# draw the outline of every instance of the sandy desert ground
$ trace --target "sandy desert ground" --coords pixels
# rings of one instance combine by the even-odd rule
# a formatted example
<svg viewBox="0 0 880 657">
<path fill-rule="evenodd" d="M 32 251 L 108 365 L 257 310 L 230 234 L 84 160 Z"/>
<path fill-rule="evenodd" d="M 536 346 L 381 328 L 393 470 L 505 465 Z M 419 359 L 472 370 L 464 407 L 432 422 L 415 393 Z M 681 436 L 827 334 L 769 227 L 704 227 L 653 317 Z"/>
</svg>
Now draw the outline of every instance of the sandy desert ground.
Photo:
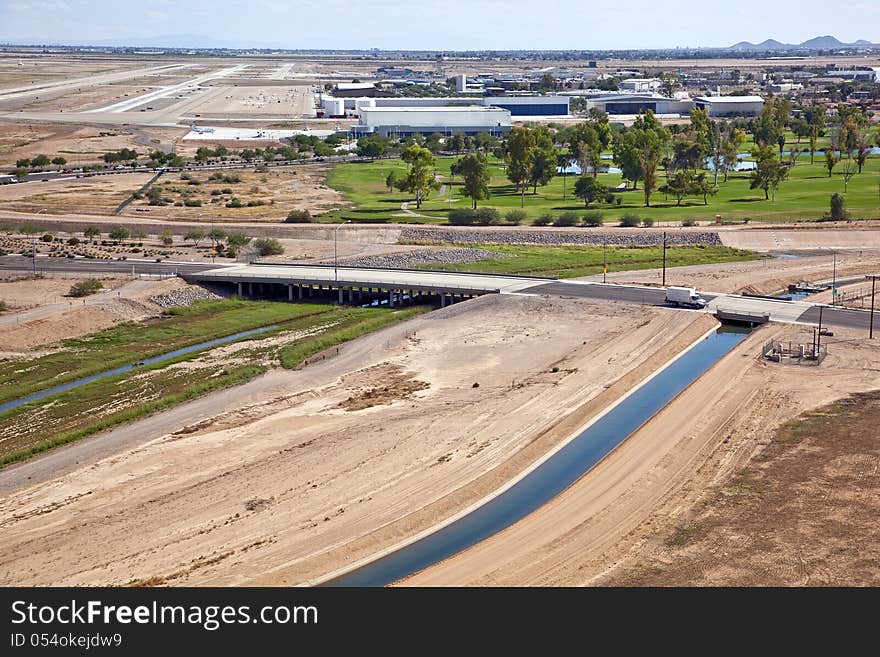
<svg viewBox="0 0 880 657">
<path fill-rule="evenodd" d="M 0 579 L 3 583 L 68 584 L 139 582 L 177 584 L 290 584 L 304 582 L 388 546 L 483 497 L 569 434 L 574 428 L 706 330 L 713 320 L 699 315 L 507 295 L 466 302 L 344 346 L 339 355 L 296 372 L 270 373 L 272 390 L 262 401 L 243 407 L 217 408 L 207 421 L 181 428 L 94 464 L 83 464 L 66 476 L 8 494 L 0 504 Z M 249 383 L 237 392 L 246 399 Z"/>
<path fill-rule="evenodd" d="M 594 585 L 613 581 L 618 568 L 638 566 L 660 550 L 693 509 L 714 492 L 712 487 L 725 481 L 761 454 L 776 427 L 803 412 L 855 392 L 880 388 L 879 345 L 841 330 L 829 342 L 829 355 L 819 368 L 765 362 L 760 356 L 761 345 L 770 338 L 810 342 L 809 328 L 770 326 L 757 331 L 721 361 L 695 385 L 691 386 L 586 476 L 531 516 L 477 546 L 403 581 L 402 585 Z M 783 563 L 797 559 L 798 546 L 790 542 L 783 554 L 775 556 Z M 850 543 L 861 540 L 858 534 L 844 537 Z M 821 562 L 810 566 L 821 574 Z"/>
</svg>

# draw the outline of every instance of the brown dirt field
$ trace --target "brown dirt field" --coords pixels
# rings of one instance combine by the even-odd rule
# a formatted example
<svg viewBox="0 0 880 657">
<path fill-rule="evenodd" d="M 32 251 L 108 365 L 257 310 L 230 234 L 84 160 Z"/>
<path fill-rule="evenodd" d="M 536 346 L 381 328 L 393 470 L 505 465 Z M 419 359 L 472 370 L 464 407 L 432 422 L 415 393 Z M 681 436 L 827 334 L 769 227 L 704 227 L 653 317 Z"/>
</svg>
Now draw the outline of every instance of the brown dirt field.
<svg viewBox="0 0 880 657">
<path fill-rule="evenodd" d="M 187 129 L 159 128 L 139 128 L 107 127 L 67 124 L 21 123 L 0 123 L 0 167 L 12 167 L 18 159 L 31 158 L 42 153 L 50 157 L 63 156 L 68 160 L 67 168 L 83 164 L 93 164 L 100 161 L 100 156 L 107 152 L 127 147 L 143 153 L 161 146 L 169 147 L 173 140 L 186 134 Z"/>
<path fill-rule="evenodd" d="M 643 564 L 609 579 L 611 585 L 663 586 L 877 586 L 880 581 L 880 534 L 876 520 L 880 512 L 880 479 L 877 475 L 880 461 L 880 441 L 877 430 L 880 419 L 880 391 L 857 394 L 808 412 L 777 429 L 762 452 L 725 482 L 716 486 L 712 496 L 666 540 L 664 547 Z"/>
<path fill-rule="evenodd" d="M 880 352 L 877 342 L 869 344 L 861 336 L 843 335 L 830 339 L 829 354 L 821 367 L 802 367 L 768 363 L 759 357 L 761 344 L 770 338 L 810 341 L 807 328 L 770 326 L 760 329 L 678 397 L 593 470 L 556 499 L 522 521 L 473 548 L 404 581 L 405 585 L 561 585 L 620 584 L 617 574 L 633 567 L 651 568 L 657 559 L 662 559 L 667 540 L 680 541 L 694 513 L 752 459 L 763 454 L 776 427 L 804 412 L 852 393 L 880 388 L 880 370 L 875 366 Z M 861 490 L 841 489 L 839 495 L 861 497 Z M 851 534 L 847 540 L 860 543 L 864 537 Z M 801 552 L 789 555 L 796 561 Z"/>
<path fill-rule="evenodd" d="M 0 209 L 18 212 L 38 212 L 46 208 L 49 214 L 66 212 L 73 210 L 86 214 L 95 214 L 108 215 L 122 202 L 153 177 L 153 173 L 125 173 L 123 174 L 93 177 L 52 180 L 0 186 Z"/>
<path fill-rule="evenodd" d="M 123 212 L 124 216 L 141 216 L 145 218 L 186 219 L 210 218 L 219 221 L 268 221 L 279 222 L 293 209 L 308 209 L 315 214 L 348 205 L 341 193 L 326 186 L 327 166 L 319 165 L 272 168 L 265 172 L 250 170 L 222 171 L 222 175 L 239 176 L 242 182 L 230 183 L 209 180 L 213 172 L 194 172 L 188 175 L 199 181 L 201 185 L 190 185 L 177 174 L 169 174 L 160 178 L 156 184 L 167 192 L 163 195 L 177 202 L 186 197 L 203 201 L 202 207 L 149 206 L 147 199 L 133 202 Z M 238 198 L 244 203 L 263 200 L 267 205 L 252 207 L 228 208 L 224 205 L 232 198 Z M 212 196 L 211 191 L 231 189 L 232 193 Z"/>
<path fill-rule="evenodd" d="M 8 494 L 0 503 L 0 580 L 4 583 L 125 583 L 133 580 L 177 585 L 290 584 L 304 582 L 393 545 L 483 498 L 568 436 L 589 417 L 714 323 L 702 315 L 544 298 L 495 296 L 453 306 L 346 345 L 337 356 L 296 371 L 275 372 L 240 388 L 239 399 L 272 381 L 271 393 L 248 405 L 217 407 L 215 418 L 165 435 L 94 464 L 81 463 L 68 475 Z M 368 390 L 394 384 L 402 375 L 430 385 L 390 404 L 345 411 L 337 405 Z"/>
</svg>

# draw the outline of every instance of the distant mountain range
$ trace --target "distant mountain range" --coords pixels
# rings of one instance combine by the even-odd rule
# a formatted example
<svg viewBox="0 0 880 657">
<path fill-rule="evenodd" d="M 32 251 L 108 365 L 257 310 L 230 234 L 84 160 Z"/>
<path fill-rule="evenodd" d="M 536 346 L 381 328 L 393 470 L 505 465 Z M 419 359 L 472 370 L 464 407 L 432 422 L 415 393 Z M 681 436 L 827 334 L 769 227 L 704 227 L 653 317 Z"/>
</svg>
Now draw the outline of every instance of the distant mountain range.
<svg viewBox="0 0 880 657">
<path fill-rule="evenodd" d="M 729 50 L 746 51 L 798 50 L 818 50 L 876 46 L 871 42 L 861 38 L 853 43 L 845 43 L 830 35 L 814 37 L 799 44 L 786 44 L 773 39 L 769 39 L 757 44 L 745 41 L 730 46 Z"/>
</svg>

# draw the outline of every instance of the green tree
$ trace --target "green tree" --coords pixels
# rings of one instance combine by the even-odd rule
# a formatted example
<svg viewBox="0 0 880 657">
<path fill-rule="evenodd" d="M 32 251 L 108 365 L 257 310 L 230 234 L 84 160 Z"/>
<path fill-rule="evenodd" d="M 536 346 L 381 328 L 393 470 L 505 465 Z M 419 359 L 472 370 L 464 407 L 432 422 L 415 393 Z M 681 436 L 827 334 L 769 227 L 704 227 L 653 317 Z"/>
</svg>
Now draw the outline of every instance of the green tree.
<svg viewBox="0 0 880 657">
<path fill-rule="evenodd" d="M 660 87 L 660 93 L 667 98 L 673 98 L 677 89 L 680 88 L 680 81 L 678 75 L 671 73 L 663 73 L 660 77 L 661 82 Z"/>
<path fill-rule="evenodd" d="M 67 164 L 67 162 L 66 158 L 59 156 L 52 159 L 51 162 L 53 165 L 60 166 Z"/>
<path fill-rule="evenodd" d="M 840 160 L 840 156 L 835 153 L 833 147 L 832 148 L 826 149 L 824 154 L 825 156 L 825 160 L 824 165 L 828 173 L 829 179 L 832 175 L 833 169 Z"/>
<path fill-rule="evenodd" d="M 491 178 L 486 155 L 482 153 L 474 153 L 463 156 L 456 163 L 456 169 L 463 179 L 463 193 L 472 199 L 472 207 L 476 209 L 478 200 L 488 199 L 490 195 L 489 184 Z"/>
<path fill-rule="evenodd" d="M 534 151 L 535 141 L 532 131 L 527 128 L 516 127 L 511 130 L 507 137 L 506 159 L 508 179 L 515 184 L 515 190 L 521 193 L 521 207 L 524 207 L 524 195 L 526 186 L 530 178 L 532 167 L 532 159 Z"/>
<path fill-rule="evenodd" d="M 778 185 L 788 177 L 788 167 L 779 161 L 772 146 L 766 145 L 760 145 L 753 150 L 752 154 L 756 161 L 756 169 L 751 173 L 750 189 L 762 189 L 765 193 L 765 200 L 775 200 L 775 195 Z"/>
<path fill-rule="evenodd" d="M 574 192 L 575 196 L 584 200 L 585 207 L 589 208 L 590 203 L 605 198 L 609 192 L 609 188 L 605 185 L 597 181 L 594 177 L 583 175 L 576 180 Z"/>
<path fill-rule="evenodd" d="M 39 154 L 31 160 L 31 164 L 35 167 L 42 168 L 47 166 L 51 163 L 50 159 L 47 155 L 43 154 Z"/>
<path fill-rule="evenodd" d="M 387 175 L 385 181 L 385 185 L 389 192 L 393 192 L 395 189 L 399 187 L 400 182 L 399 173 L 395 170 L 391 170 Z"/>
<path fill-rule="evenodd" d="M 650 197 L 657 185 L 657 168 L 663 155 L 664 147 L 670 138 L 669 131 L 661 126 L 651 110 L 637 117 L 632 127 L 643 183 L 643 189 L 646 207 L 650 207 Z"/>
<path fill-rule="evenodd" d="M 401 155 L 402 160 L 410 166 L 406 179 L 406 189 L 415 195 L 417 208 L 421 208 L 421 204 L 428 196 L 431 190 L 436 188 L 437 183 L 434 175 L 435 161 L 434 156 L 428 148 L 414 144 L 407 147 Z"/>
<path fill-rule="evenodd" d="M 358 139 L 356 152 L 359 156 L 364 157 L 375 158 L 380 157 L 386 153 L 389 149 L 389 140 L 377 134 L 369 134 Z"/>
<path fill-rule="evenodd" d="M 542 126 L 534 130 L 534 144 L 529 175 L 529 180 L 533 187 L 533 193 L 536 193 L 538 185 L 544 186 L 548 184 L 556 172 L 557 162 L 557 153 L 553 142 L 553 138 L 547 128 Z"/>
<path fill-rule="evenodd" d="M 271 238 L 260 238 L 253 241 L 254 248 L 259 256 L 282 255 L 285 249 L 277 239 Z"/>
<path fill-rule="evenodd" d="M 173 243 L 173 236 L 170 231 L 166 230 L 160 235 L 160 239 L 161 243 L 165 246 L 171 246 Z"/>
<path fill-rule="evenodd" d="M 130 234 L 129 230 L 121 226 L 117 226 L 112 229 L 109 233 L 109 237 L 113 240 L 119 242 L 129 238 Z"/>
<path fill-rule="evenodd" d="M 636 136 L 634 131 L 630 130 L 623 130 L 616 133 L 613 140 L 613 161 L 617 167 L 621 169 L 621 174 L 624 179 L 633 183 L 633 189 L 637 189 L 638 182 L 641 177 L 641 166 L 639 158 L 639 149 L 636 143 Z"/>
<path fill-rule="evenodd" d="M 184 241 L 192 241 L 196 247 L 197 247 L 202 240 L 206 238 L 206 232 L 199 230 L 196 230 L 188 232 L 184 235 Z"/>
<path fill-rule="evenodd" d="M 659 191 L 672 196 L 676 199 L 676 205 L 680 206 L 683 198 L 692 192 L 693 182 L 693 173 L 687 169 L 682 169 L 675 172 L 667 178 L 667 182 L 659 188 Z"/>
</svg>

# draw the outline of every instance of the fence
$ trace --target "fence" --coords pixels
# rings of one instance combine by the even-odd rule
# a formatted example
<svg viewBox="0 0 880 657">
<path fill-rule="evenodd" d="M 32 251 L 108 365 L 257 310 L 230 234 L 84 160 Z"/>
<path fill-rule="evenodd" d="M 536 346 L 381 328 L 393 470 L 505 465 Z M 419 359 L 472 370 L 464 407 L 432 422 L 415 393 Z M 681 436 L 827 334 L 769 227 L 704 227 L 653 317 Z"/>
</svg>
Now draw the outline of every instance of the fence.
<svg viewBox="0 0 880 657">
<path fill-rule="evenodd" d="M 764 344 L 762 354 L 765 359 L 782 364 L 807 365 L 820 365 L 827 355 L 827 344 L 822 344 L 818 346 L 811 344 L 802 344 L 790 342 L 786 343 L 772 340 Z"/>
</svg>

